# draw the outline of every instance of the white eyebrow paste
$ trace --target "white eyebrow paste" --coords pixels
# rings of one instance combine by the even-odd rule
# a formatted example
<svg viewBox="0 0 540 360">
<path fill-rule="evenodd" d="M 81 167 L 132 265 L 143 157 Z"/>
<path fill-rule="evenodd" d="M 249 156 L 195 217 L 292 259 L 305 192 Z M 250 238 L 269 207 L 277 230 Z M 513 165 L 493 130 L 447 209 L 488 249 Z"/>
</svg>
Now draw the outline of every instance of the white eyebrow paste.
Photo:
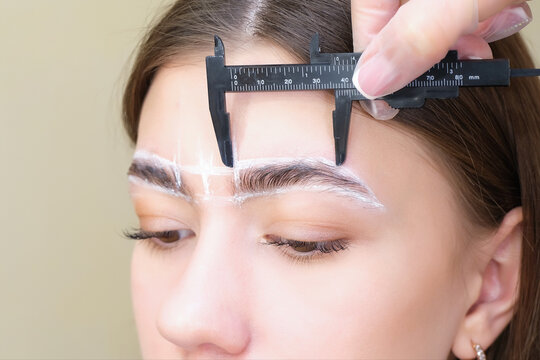
<svg viewBox="0 0 540 360">
<path fill-rule="evenodd" d="M 184 195 L 141 180 L 134 176 L 129 176 L 130 181 L 145 185 L 167 194 L 181 197 L 193 202 L 214 200 L 218 200 L 241 204 L 247 200 L 256 197 L 271 196 L 301 191 L 322 192 L 329 192 L 361 201 L 367 208 L 384 209 L 385 207 L 378 199 L 370 188 L 353 172 L 344 166 L 337 166 L 331 161 L 323 157 L 301 158 L 280 157 L 234 160 L 234 168 L 223 166 L 214 166 L 211 158 L 206 161 L 200 157 L 199 165 L 180 165 L 175 161 L 171 161 L 160 156 L 144 150 L 137 150 L 133 156 L 134 160 L 139 159 L 150 160 L 159 167 L 172 168 L 177 180 L 177 184 L 180 188 L 182 173 L 201 175 L 205 195 L 199 195 L 192 199 Z M 270 165 L 285 165 L 299 162 L 312 166 L 323 165 L 331 168 L 340 175 L 347 178 L 365 188 L 365 192 L 334 186 L 317 184 L 311 185 L 296 185 L 272 191 L 235 194 L 231 196 L 216 196 L 211 192 L 209 176 L 222 176 L 233 175 L 235 189 L 239 188 L 240 171 L 251 168 L 258 168 Z"/>
<path fill-rule="evenodd" d="M 150 152 L 142 150 L 139 150 L 134 153 L 133 160 L 139 159 L 148 161 L 160 168 L 169 168 L 173 170 L 175 177 L 176 186 L 179 188 L 181 187 L 181 179 L 179 166 L 176 161 L 176 156 L 173 162 Z M 167 190 L 168 194 L 171 190 Z"/>
<path fill-rule="evenodd" d="M 198 175 L 210 175 L 223 176 L 232 174 L 233 169 L 225 166 L 215 166 L 210 164 L 204 165 L 201 164 L 197 165 L 181 165 L 174 161 L 171 161 L 153 153 L 149 152 L 145 150 L 137 150 L 134 154 L 133 159 L 136 160 L 136 159 L 151 160 L 163 166 L 170 167 L 175 171 L 193 174 Z"/>
<path fill-rule="evenodd" d="M 249 168 L 258 168 L 270 165 L 286 165 L 301 162 L 301 163 L 315 167 L 319 165 L 323 165 L 332 168 L 334 172 L 358 184 L 366 189 L 365 193 L 348 188 L 343 188 L 336 186 L 315 184 L 313 185 L 296 185 L 280 189 L 274 191 L 255 193 L 244 193 L 236 195 L 237 201 L 241 203 L 250 198 L 264 196 L 276 195 L 296 191 L 329 192 L 359 200 L 365 204 L 367 208 L 384 208 L 384 206 L 377 198 L 372 190 L 355 173 L 343 166 L 338 166 L 333 162 L 323 157 L 301 158 L 279 157 L 271 158 L 256 158 L 252 159 L 236 160 L 234 168 L 236 173 Z M 239 184 L 235 180 L 235 185 Z"/>
<path fill-rule="evenodd" d="M 133 175 L 128 175 L 128 181 L 134 184 L 141 185 L 146 187 L 168 195 L 170 195 L 181 198 L 189 202 L 191 202 L 194 200 L 192 198 L 181 193 L 177 191 L 172 190 L 146 181 L 145 180 Z"/>
</svg>

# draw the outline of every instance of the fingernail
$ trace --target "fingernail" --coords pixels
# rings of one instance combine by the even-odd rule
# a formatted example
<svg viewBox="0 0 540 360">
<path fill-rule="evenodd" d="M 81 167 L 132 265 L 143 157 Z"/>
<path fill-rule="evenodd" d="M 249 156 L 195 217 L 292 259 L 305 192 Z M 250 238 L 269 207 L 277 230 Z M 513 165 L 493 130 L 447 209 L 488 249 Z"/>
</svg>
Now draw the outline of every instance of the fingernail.
<svg viewBox="0 0 540 360">
<path fill-rule="evenodd" d="M 376 54 L 369 58 L 364 63 L 360 62 L 353 75 L 353 83 L 359 92 L 368 99 L 372 100 L 390 93 L 387 90 L 392 83 L 398 76 L 394 66 L 388 61 L 384 55 Z"/>
<path fill-rule="evenodd" d="M 399 112 L 399 110 L 393 108 L 384 101 L 382 100 L 373 100 L 371 101 L 360 101 L 362 108 L 369 114 L 373 117 L 378 120 L 389 120 L 395 117 Z"/>
<path fill-rule="evenodd" d="M 505 9 L 499 14 L 496 16 L 489 27 L 482 36 L 487 42 L 493 42 L 510 36 L 518 32 L 526 26 L 532 21 L 532 13 L 528 4 L 522 3 L 523 4 L 511 6 Z"/>
<path fill-rule="evenodd" d="M 471 55 L 467 55 L 469 56 L 464 56 L 462 59 L 460 56 L 460 60 L 482 60 L 482 58 L 477 56 Z"/>
</svg>

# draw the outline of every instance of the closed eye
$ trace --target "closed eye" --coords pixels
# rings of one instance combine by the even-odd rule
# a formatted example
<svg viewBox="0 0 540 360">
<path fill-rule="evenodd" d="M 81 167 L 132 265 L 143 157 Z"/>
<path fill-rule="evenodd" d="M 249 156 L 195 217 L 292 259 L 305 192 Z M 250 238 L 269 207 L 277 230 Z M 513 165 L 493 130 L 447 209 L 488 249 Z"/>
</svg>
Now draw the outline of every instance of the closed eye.
<svg viewBox="0 0 540 360">
<path fill-rule="evenodd" d="M 291 259 L 296 262 L 307 263 L 312 261 L 349 248 L 349 241 L 344 239 L 339 239 L 335 240 L 314 242 L 294 240 L 286 239 L 282 237 L 274 235 L 265 235 L 262 244 L 282 247 L 282 252 Z"/>
<path fill-rule="evenodd" d="M 191 237 L 195 236 L 195 234 L 192 230 L 188 229 L 171 230 L 163 231 L 151 232 L 140 229 L 135 231 L 125 231 L 124 236 L 129 239 L 136 240 L 142 240 L 154 246 L 158 250 L 168 250 L 173 248 L 177 246 L 181 241 Z"/>
</svg>

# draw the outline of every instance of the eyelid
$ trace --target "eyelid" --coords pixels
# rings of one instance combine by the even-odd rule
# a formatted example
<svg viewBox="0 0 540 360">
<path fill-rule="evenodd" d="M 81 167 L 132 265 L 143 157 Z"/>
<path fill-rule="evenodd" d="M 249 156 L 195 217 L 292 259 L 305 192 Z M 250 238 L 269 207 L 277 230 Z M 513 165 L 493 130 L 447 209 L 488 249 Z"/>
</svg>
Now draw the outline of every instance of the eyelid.
<svg viewBox="0 0 540 360">
<path fill-rule="evenodd" d="M 165 194 L 147 189 L 139 186 L 136 191 L 131 191 L 130 196 L 134 210 L 138 217 L 143 217 L 147 216 L 169 218 L 172 220 L 176 220 L 177 218 L 186 219 L 193 219 L 195 215 L 196 211 L 192 204 L 177 197 L 172 197 Z"/>
<path fill-rule="evenodd" d="M 139 220 L 140 227 L 145 230 L 150 231 L 160 231 L 182 229 L 191 229 L 198 233 L 198 223 L 196 215 L 193 211 L 184 209 L 176 203 L 176 207 L 165 204 L 162 206 L 159 204 L 151 204 L 147 206 L 143 205 L 135 207 L 135 212 Z"/>
<path fill-rule="evenodd" d="M 340 239 L 323 241 L 311 242 L 286 239 L 282 237 L 273 235 L 264 235 L 261 243 L 265 245 L 271 245 L 278 246 L 281 253 L 296 263 L 309 263 L 329 257 L 334 255 L 338 252 L 344 250 L 348 250 L 350 245 L 350 241 L 345 239 Z M 294 250 L 294 245 L 302 246 L 305 244 L 309 244 L 315 246 L 315 249 L 308 252 L 300 252 Z"/>
<path fill-rule="evenodd" d="M 349 237 L 349 232 L 342 230 L 342 226 L 337 226 L 321 224 L 319 221 L 289 220 L 276 222 L 266 228 L 266 234 L 278 234 L 282 237 L 288 239 L 293 239 L 297 241 L 315 242 L 334 241 L 340 239 L 345 239 Z"/>
<path fill-rule="evenodd" d="M 194 231 L 190 229 L 181 229 L 158 231 L 149 231 L 141 229 L 137 229 L 133 231 L 124 231 L 124 236 L 128 239 L 141 241 L 144 244 L 150 246 L 150 250 L 165 251 L 172 250 L 183 244 L 184 241 L 196 235 Z M 169 243 L 159 239 L 164 238 L 169 237 L 175 239 Z M 178 235 L 176 240 L 173 235 Z"/>
</svg>

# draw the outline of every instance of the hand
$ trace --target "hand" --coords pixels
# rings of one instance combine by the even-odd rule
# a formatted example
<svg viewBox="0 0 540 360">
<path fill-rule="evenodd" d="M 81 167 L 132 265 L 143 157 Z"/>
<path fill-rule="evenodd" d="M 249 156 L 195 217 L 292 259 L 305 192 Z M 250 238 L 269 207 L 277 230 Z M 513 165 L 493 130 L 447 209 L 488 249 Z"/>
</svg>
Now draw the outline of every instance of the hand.
<svg viewBox="0 0 540 360">
<path fill-rule="evenodd" d="M 531 10 L 526 2 L 521 0 L 351 0 L 351 10 L 354 46 L 354 52 L 364 52 L 353 76 L 353 81 L 358 90 L 369 99 L 381 97 L 400 89 L 425 72 L 444 57 L 450 49 L 457 49 L 460 59 L 492 58 L 492 53 L 488 43 L 514 34 L 531 22 L 532 18 Z M 399 112 L 382 101 L 362 101 L 362 106 L 375 118 L 383 120 L 392 118 Z"/>
</svg>

